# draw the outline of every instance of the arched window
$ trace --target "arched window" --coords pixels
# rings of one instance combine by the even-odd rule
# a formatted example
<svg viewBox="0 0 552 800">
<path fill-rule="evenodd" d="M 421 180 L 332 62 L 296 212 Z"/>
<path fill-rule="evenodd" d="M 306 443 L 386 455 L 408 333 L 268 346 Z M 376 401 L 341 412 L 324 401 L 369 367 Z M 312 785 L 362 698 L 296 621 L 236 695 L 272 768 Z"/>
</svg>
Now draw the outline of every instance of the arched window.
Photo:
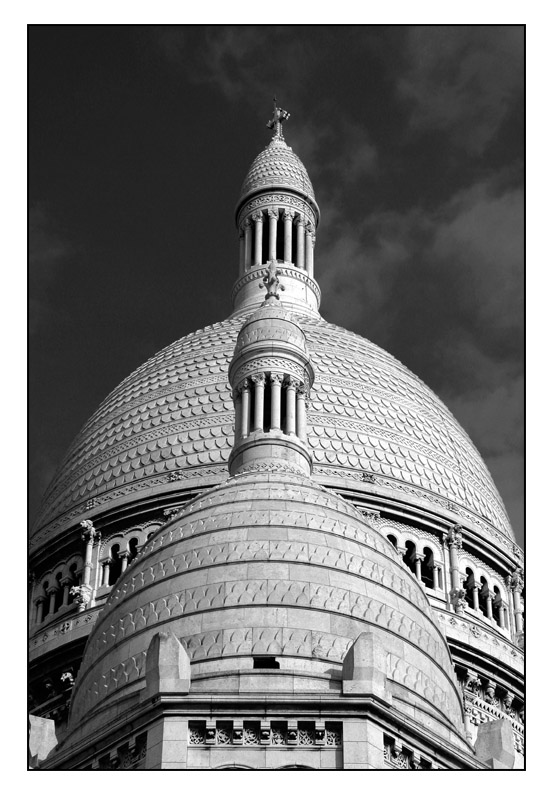
<svg viewBox="0 0 552 800">
<path fill-rule="evenodd" d="M 114 544 L 111 548 L 110 552 L 111 564 L 109 574 L 109 586 L 113 585 L 119 577 L 121 573 L 122 564 L 119 555 L 120 547 L 118 544 Z"/>
<path fill-rule="evenodd" d="M 388 533 L 387 538 L 392 545 L 397 549 L 397 540 L 396 536 L 393 535 Z"/>
<path fill-rule="evenodd" d="M 493 592 L 495 596 L 493 601 L 492 608 L 492 612 L 493 618 L 500 627 L 504 626 L 500 623 L 504 618 L 500 611 L 502 604 L 502 599 L 500 589 L 495 585 L 493 588 Z"/>
<path fill-rule="evenodd" d="M 480 580 L 481 588 L 479 594 L 479 609 L 484 616 L 488 616 L 487 611 L 487 598 L 489 591 L 488 583 L 485 577 L 482 576 Z"/>
<path fill-rule="evenodd" d="M 138 539 L 135 537 L 130 540 L 128 544 L 129 556 L 128 562 L 129 564 L 135 559 L 138 554 Z"/>
<path fill-rule="evenodd" d="M 70 566 L 69 571 L 69 572 L 71 579 L 71 587 L 79 585 L 79 578 L 77 574 L 78 566 L 75 562 Z"/>
<path fill-rule="evenodd" d="M 434 584 L 434 558 L 433 551 L 428 547 L 423 547 L 423 553 L 424 557 L 421 566 L 421 575 L 422 581 L 427 588 L 437 588 Z"/>
<path fill-rule="evenodd" d="M 63 592 L 61 589 L 62 572 L 58 572 L 55 577 L 55 580 L 59 588 L 56 591 L 55 595 L 54 614 L 58 611 L 62 604 L 63 598 Z"/>
<path fill-rule="evenodd" d="M 463 587 L 466 592 L 466 600 L 468 604 L 469 608 L 474 609 L 474 595 L 473 591 L 475 580 L 473 572 L 470 568 L 466 568 L 466 579 L 463 583 Z"/>
<path fill-rule="evenodd" d="M 415 565 L 416 547 L 412 541 L 408 541 L 405 543 L 406 551 L 403 556 L 403 561 L 411 571 L 415 574 L 416 569 Z"/>
</svg>

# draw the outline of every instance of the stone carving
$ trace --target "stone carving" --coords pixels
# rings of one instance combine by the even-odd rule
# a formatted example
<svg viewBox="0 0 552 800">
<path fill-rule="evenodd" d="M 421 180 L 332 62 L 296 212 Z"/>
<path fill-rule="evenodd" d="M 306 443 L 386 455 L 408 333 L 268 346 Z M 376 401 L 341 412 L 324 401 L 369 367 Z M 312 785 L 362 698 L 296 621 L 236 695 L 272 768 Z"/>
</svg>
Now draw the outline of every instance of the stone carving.
<svg viewBox="0 0 552 800">
<path fill-rule="evenodd" d="M 82 585 L 76 586 L 70 589 L 70 595 L 78 605 L 78 610 L 82 612 L 91 600 L 93 590 L 91 586 L 82 584 Z"/>
<path fill-rule="evenodd" d="M 265 296 L 265 301 L 272 297 L 278 300 L 280 296 L 278 291 L 284 291 L 285 287 L 280 282 L 279 277 L 282 273 L 278 266 L 278 261 L 273 260 L 266 269 L 263 274 L 262 283 L 259 284 L 259 288 L 266 288 L 267 292 Z"/>
<path fill-rule="evenodd" d="M 101 534 L 97 532 L 91 520 L 88 519 L 81 521 L 80 525 L 83 530 L 82 531 L 81 537 L 83 541 L 91 541 L 93 542 L 98 540 L 101 538 Z"/>
<path fill-rule="evenodd" d="M 446 540 L 449 546 L 458 548 L 462 546 L 462 527 L 458 524 L 454 524 L 449 530 L 446 537 Z"/>
<path fill-rule="evenodd" d="M 462 588 L 452 589 L 450 592 L 450 597 L 453 607 L 458 614 L 463 614 L 465 610 L 468 606 L 466 599 L 466 590 Z"/>
<path fill-rule="evenodd" d="M 260 735 L 259 728 L 255 725 L 249 724 L 244 724 L 243 735 L 243 741 L 244 745 L 260 745 Z"/>
</svg>

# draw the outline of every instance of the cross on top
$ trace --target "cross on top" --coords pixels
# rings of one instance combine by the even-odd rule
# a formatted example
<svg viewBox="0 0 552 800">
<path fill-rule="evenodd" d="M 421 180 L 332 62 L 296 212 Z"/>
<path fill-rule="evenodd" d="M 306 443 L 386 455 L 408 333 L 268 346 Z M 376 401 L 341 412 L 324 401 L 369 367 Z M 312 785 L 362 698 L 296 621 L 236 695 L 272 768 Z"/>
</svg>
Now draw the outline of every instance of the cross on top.
<svg viewBox="0 0 552 800">
<path fill-rule="evenodd" d="M 282 129 L 282 122 L 288 120 L 290 116 L 290 113 L 276 106 L 276 96 L 273 99 L 273 118 L 267 123 L 267 127 L 274 130 L 274 138 L 283 138 Z"/>
</svg>

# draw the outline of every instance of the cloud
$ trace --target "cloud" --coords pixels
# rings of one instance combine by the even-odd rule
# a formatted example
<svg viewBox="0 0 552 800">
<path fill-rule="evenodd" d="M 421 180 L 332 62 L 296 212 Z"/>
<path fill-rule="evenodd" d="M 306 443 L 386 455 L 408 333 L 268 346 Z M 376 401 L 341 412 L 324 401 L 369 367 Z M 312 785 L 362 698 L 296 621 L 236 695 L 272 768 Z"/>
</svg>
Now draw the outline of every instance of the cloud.
<svg viewBox="0 0 552 800">
<path fill-rule="evenodd" d="M 320 256 L 315 263 L 315 274 L 322 287 L 322 311 L 325 317 L 373 340 L 404 362 L 438 394 L 476 443 L 503 493 L 510 492 L 521 478 L 523 443 L 523 382 L 522 369 L 523 339 L 523 191 L 502 186 L 495 180 L 488 180 L 456 193 L 449 201 L 430 211 L 414 207 L 403 212 L 374 212 L 364 219 L 334 226 Z M 514 500 L 515 525 L 522 526 L 522 493 L 517 487 Z"/>
<path fill-rule="evenodd" d="M 29 307 L 30 335 L 36 334 L 43 323 L 57 312 L 55 302 L 49 299 L 49 293 L 53 285 L 59 277 L 69 257 L 73 255 L 75 251 L 73 245 L 66 240 L 56 229 L 55 222 L 42 205 L 32 206 L 29 212 Z"/>
<path fill-rule="evenodd" d="M 447 131 L 456 145 L 463 147 L 469 152 L 479 155 L 485 151 L 516 100 L 522 96 L 524 77 L 524 35 L 522 26 L 412 26 L 407 29 L 406 72 L 398 81 L 398 93 L 409 103 L 411 110 L 410 129 Z"/>
</svg>

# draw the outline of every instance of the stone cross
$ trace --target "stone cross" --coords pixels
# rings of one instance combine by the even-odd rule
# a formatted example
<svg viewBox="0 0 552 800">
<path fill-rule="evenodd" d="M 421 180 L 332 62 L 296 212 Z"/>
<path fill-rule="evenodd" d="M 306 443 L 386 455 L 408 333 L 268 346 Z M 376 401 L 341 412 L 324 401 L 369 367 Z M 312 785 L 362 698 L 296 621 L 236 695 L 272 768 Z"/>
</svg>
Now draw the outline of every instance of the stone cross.
<svg viewBox="0 0 552 800">
<path fill-rule="evenodd" d="M 273 99 L 273 115 L 271 120 L 267 123 L 267 127 L 274 130 L 274 138 L 283 138 L 282 129 L 282 122 L 288 120 L 290 116 L 290 113 L 276 106 L 276 96 Z"/>
<path fill-rule="evenodd" d="M 277 266 L 277 262 L 272 260 L 263 275 L 263 282 L 259 284 L 259 288 L 263 288 L 263 283 L 268 293 L 265 296 L 265 301 L 272 297 L 279 300 L 279 290 L 284 291 L 285 287 L 280 283 L 279 278 L 281 271 Z"/>
</svg>

